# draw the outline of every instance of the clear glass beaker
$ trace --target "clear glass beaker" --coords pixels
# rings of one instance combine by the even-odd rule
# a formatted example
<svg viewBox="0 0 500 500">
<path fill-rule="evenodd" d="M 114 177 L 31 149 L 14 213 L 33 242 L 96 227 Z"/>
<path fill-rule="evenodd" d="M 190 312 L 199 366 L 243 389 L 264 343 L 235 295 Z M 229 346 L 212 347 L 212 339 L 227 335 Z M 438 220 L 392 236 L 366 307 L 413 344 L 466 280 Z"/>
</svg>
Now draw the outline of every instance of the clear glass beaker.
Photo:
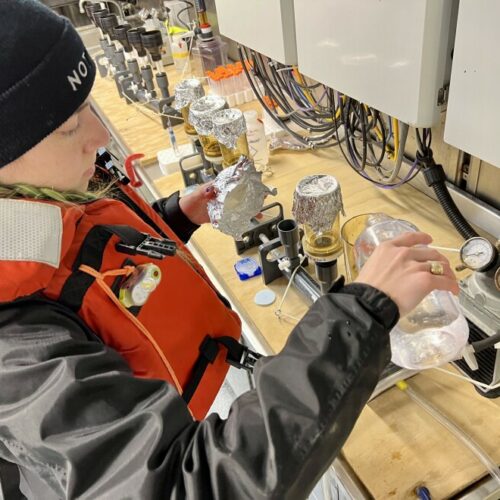
<svg viewBox="0 0 500 500">
<path fill-rule="evenodd" d="M 343 248 L 345 270 L 347 282 L 351 282 L 355 280 L 359 273 L 354 246 L 357 239 L 366 228 L 382 220 L 390 219 L 390 217 L 382 213 L 367 213 L 355 216 L 346 221 L 342 226 L 340 234 Z"/>
<path fill-rule="evenodd" d="M 337 214 L 330 228 L 325 231 L 314 231 L 309 224 L 303 224 L 304 236 L 302 241 L 305 253 L 313 259 L 318 262 L 331 260 L 339 256 L 342 250 L 342 244 L 340 236 L 340 214 Z"/>
</svg>

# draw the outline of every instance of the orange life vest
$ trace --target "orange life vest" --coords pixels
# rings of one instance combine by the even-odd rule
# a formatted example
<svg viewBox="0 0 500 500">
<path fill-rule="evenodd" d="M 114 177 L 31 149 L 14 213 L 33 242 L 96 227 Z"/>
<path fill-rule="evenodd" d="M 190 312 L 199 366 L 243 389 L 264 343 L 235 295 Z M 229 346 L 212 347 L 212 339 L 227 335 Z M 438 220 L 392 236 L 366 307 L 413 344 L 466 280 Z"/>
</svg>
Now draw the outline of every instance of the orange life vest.
<svg viewBox="0 0 500 500">
<path fill-rule="evenodd" d="M 109 346 L 116 350 L 125 358 L 135 375 L 139 377 L 163 379 L 177 386 L 179 392 L 195 390 L 189 401 L 189 407 L 194 417 L 200 419 L 205 416 L 227 373 L 226 348 L 214 349 L 213 339 L 236 339 L 240 337 L 241 324 L 237 315 L 226 306 L 202 269 L 179 239 L 156 213 L 130 189 L 125 189 L 127 194 L 163 234 L 176 243 L 178 250 L 176 255 L 159 260 L 142 255 L 126 255 L 116 249 L 121 238 L 105 229 L 110 226 L 126 227 L 162 239 L 161 234 L 123 203 L 112 199 L 104 199 L 77 206 L 35 201 L 30 203 L 45 203 L 60 206 L 62 219 L 62 235 L 59 266 L 55 267 L 41 262 L 0 260 L 0 301 L 5 302 L 40 291 L 49 298 L 63 303 L 74 309 L 89 327 Z M 158 287 L 153 291 L 144 305 L 137 310 L 125 308 L 118 299 L 118 289 L 136 265 L 154 263 L 160 268 L 162 277 Z M 200 366 L 200 351 L 206 351 Z M 191 385 L 193 377 L 197 378 L 195 386 Z"/>
</svg>

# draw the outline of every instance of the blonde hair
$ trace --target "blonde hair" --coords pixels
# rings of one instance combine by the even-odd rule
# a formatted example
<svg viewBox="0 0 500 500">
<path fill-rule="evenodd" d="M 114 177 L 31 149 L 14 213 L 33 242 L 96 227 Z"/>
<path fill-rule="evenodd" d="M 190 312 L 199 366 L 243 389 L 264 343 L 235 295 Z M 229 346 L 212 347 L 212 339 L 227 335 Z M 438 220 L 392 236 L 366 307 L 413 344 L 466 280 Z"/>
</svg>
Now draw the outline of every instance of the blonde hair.
<svg viewBox="0 0 500 500">
<path fill-rule="evenodd" d="M 60 191 L 47 187 L 41 187 L 20 183 L 19 184 L 7 185 L 0 184 L 0 198 L 27 198 L 56 201 L 71 204 L 85 203 L 103 198 L 109 196 L 113 183 L 97 186 L 96 189 L 83 192 L 77 191 Z"/>
</svg>

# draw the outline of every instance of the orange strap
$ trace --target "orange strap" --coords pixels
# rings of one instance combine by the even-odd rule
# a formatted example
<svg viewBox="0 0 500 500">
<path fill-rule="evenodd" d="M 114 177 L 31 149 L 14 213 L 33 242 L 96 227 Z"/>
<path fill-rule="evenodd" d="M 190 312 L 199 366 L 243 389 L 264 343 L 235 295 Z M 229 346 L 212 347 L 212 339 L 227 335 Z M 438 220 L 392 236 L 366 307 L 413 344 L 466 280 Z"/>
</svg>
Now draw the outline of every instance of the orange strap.
<svg viewBox="0 0 500 500">
<path fill-rule="evenodd" d="M 105 277 L 110 276 L 117 276 L 121 275 L 128 276 L 136 269 L 132 266 L 126 266 L 122 269 L 112 270 L 101 273 L 86 265 L 81 265 L 78 269 L 94 277 L 99 285 L 115 304 L 135 325 L 150 342 L 160 357 L 174 383 L 174 384 L 180 395 L 184 392 L 169 362 L 153 337 L 142 323 L 132 314 L 122 304 L 104 280 Z"/>
</svg>

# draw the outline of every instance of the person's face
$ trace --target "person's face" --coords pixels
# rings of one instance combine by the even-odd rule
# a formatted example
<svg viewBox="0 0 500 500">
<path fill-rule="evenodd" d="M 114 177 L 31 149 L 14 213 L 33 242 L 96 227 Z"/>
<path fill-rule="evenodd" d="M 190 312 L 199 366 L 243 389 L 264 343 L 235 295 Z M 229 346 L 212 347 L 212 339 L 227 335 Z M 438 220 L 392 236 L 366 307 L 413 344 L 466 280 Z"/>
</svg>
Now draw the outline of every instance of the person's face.
<svg viewBox="0 0 500 500">
<path fill-rule="evenodd" d="M 61 191 L 74 190 L 85 191 L 94 172 L 95 155 L 98 148 L 107 144 L 109 140 L 108 132 L 86 102 L 65 122 L 37 145 L 13 162 L 0 169 L 0 184 L 13 184 L 20 183 L 33 185 L 39 187 L 48 187 Z"/>
</svg>

